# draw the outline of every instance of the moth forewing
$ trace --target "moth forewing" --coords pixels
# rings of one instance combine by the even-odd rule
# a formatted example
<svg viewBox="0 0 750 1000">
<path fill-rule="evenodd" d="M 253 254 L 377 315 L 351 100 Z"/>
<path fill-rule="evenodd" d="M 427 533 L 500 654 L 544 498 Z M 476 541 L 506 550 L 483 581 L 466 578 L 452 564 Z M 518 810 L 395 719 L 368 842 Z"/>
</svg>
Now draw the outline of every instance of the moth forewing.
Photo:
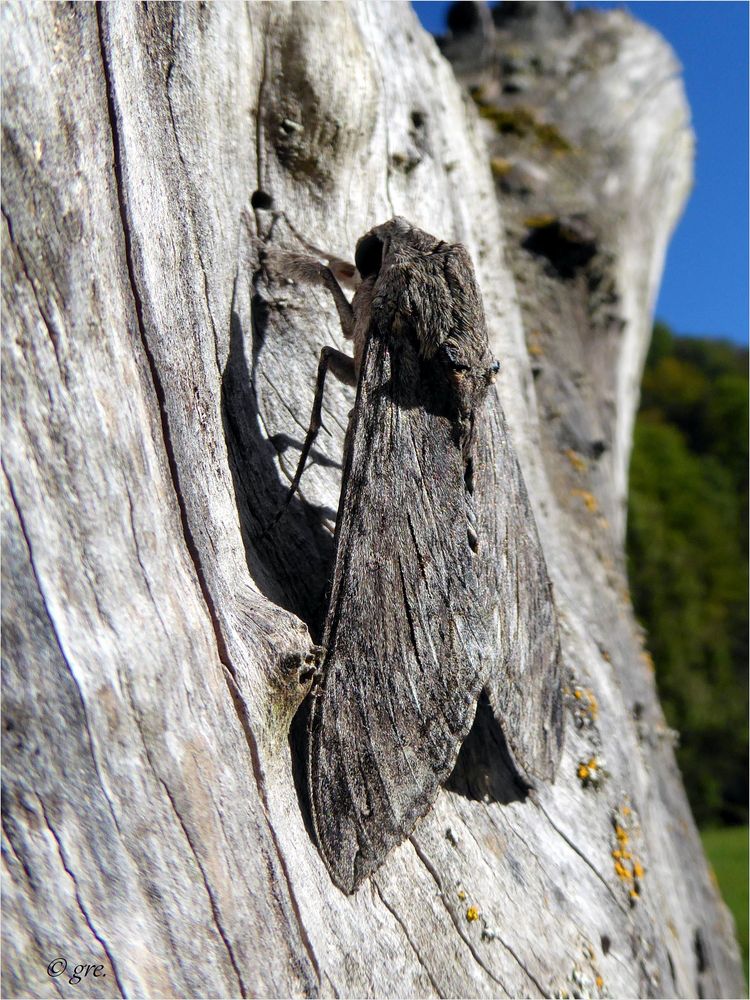
<svg viewBox="0 0 750 1000">
<path fill-rule="evenodd" d="M 334 575 L 325 635 L 322 691 L 311 707 L 309 738 L 309 787 L 312 816 L 321 851 L 336 884 L 351 893 L 412 830 L 453 768 L 461 744 L 471 725 L 488 658 L 486 622 L 468 538 L 463 458 L 450 420 L 424 406 L 434 389 L 422 367 L 416 339 L 389 332 L 371 332 L 361 373 L 340 502 Z"/>
</svg>

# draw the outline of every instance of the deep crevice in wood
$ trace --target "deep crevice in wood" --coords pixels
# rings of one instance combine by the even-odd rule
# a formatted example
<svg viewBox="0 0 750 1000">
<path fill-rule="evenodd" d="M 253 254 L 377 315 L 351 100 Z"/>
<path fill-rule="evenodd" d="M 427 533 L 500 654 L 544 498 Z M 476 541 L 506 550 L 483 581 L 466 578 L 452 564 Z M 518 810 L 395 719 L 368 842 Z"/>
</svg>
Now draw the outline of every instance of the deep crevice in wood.
<svg viewBox="0 0 750 1000">
<path fill-rule="evenodd" d="M 163 441 L 182 524 L 183 535 L 215 634 L 219 658 L 229 670 L 233 669 L 212 597 L 209 590 L 201 563 L 200 554 L 192 534 L 182 491 L 176 458 L 172 444 L 165 395 L 155 358 L 149 343 L 135 268 L 127 204 L 123 183 L 122 169 L 122 155 L 110 64 L 104 36 L 102 6 L 98 1 L 96 7 L 101 56 L 112 142 L 115 183 L 125 249 L 125 256 L 141 342 L 147 359 L 157 400 L 162 429 Z"/>
</svg>

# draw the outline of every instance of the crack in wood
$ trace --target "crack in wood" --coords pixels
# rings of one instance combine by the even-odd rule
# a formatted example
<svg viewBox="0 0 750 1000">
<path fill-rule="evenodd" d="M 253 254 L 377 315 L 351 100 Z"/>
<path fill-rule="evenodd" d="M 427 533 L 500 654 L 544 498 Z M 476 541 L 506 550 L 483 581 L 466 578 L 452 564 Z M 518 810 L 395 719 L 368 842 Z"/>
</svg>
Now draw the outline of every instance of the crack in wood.
<svg viewBox="0 0 750 1000">
<path fill-rule="evenodd" d="M 170 434 L 165 395 L 154 356 L 148 342 L 141 298 L 138 289 L 123 181 L 118 117 L 115 108 L 114 90 L 109 56 L 105 42 L 102 9 L 101 4 L 97 4 L 97 23 L 113 150 L 115 182 L 125 245 L 125 256 L 141 340 L 150 370 L 161 419 L 163 441 L 181 520 L 184 539 L 195 570 L 197 579 L 214 632 L 219 659 L 224 671 L 224 677 L 232 676 L 234 688 L 240 699 L 235 670 L 228 652 L 216 609 L 204 574 L 198 549 L 190 527 L 188 515 L 181 489 L 176 459 Z M 291 889 L 291 884 L 270 817 L 264 779 L 257 745 L 247 720 L 238 710 L 238 716 L 250 752 L 252 765 L 268 831 L 277 853 L 278 862 L 284 874 L 289 900 L 298 922 L 301 938 L 320 983 L 320 972 L 311 950 L 306 930 L 302 924 L 300 911 Z M 237 711 L 239 705 L 227 680 L 232 703 Z"/>
<path fill-rule="evenodd" d="M 439 988 L 425 964 L 419 950 L 413 941 L 408 931 L 404 922 L 400 917 L 397 912 L 388 902 L 382 892 L 376 878 L 372 878 L 372 885 L 381 901 L 386 908 L 391 914 L 400 927 L 410 946 L 420 966 L 429 980 L 435 992 L 436 996 L 442 998 L 444 995 Z"/>
<path fill-rule="evenodd" d="M 42 798 L 36 794 L 46 824 L 56 844 L 62 867 L 71 879 L 77 904 L 86 924 L 94 938 L 98 941 L 110 964 L 120 995 L 125 998 L 127 995 L 122 982 L 112 955 L 104 939 L 95 927 L 83 902 L 78 882 L 74 873 L 68 863 L 59 836 L 50 822 Z"/>
<path fill-rule="evenodd" d="M 618 906 L 623 912 L 627 912 L 627 908 L 618 897 L 611 887 L 589 859 L 586 856 L 575 844 L 553 821 L 540 802 L 537 801 L 536 805 L 539 810 L 545 817 L 554 831 L 559 835 L 575 854 L 579 856 L 602 884 Z"/>
<path fill-rule="evenodd" d="M 185 837 L 203 881 L 206 893 L 208 897 L 216 927 L 223 942 L 239 984 L 243 1000 L 249 996 L 230 941 L 222 923 L 218 907 L 203 865 L 196 851 L 186 825 L 181 816 L 171 792 L 166 782 L 157 775 Z"/>
<path fill-rule="evenodd" d="M 2 206 L 1 211 L 7 225 L 9 238 L 14 251 L 20 265 L 21 269 L 36 303 L 40 318 L 45 328 L 53 349 L 57 365 L 63 384 L 67 382 L 61 361 L 59 344 L 60 336 L 53 323 L 47 314 L 47 310 L 43 308 L 36 290 L 36 286 L 29 273 L 25 257 L 19 243 L 15 240 L 13 230 L 12 221 L 8 212 Z"/>
<path fill-rule="evenodd" d="M 48 619 L 51 632 L 62 660 L 69 672 L 77 693 L 85 729 L 92 766 L 97 776 L 100 788 L 118 834 L 122 836 L 113 804 L 106 790 L 98 765 L 94 749 L 94 743 L 84 697 L 77 678 L 59 635 L 56 623 L 48 604 L 34 557 L 32 545 L 18 499 L 10 476 L 4 462 L 0 462 L 6 481 L 10 497 L 15 510 L 21 532 L 28 551 L 29 563 L 41 602 Z"/>
<path fill-rule="evenodd" d="M 225 667 L 225 678 L 250 752 L 253 769 L 265 818 L 285 883 L 290 904 L 297 924 L 304 949 L 317 977 L 317 988 L 319 992 L 321 980 L 321 970 L 310 938 L 303 920 L 298 901 L 292 887 L 292 882 L 274 826 L 270 819 L 265 782 L 256 741 L 252 733 L 250 721 L 245 703 L 233 674 Z M 308 989 L 310 995 L 314 992 Z"/>
<path fill-rule="evenodd" d="M 439 895 L 444 907 L 456 929 L 459 936 L 465 943 L 476 962 L 482 969 L 503 991 L 507 998 L 514 996 L 485 964 L 473 944 L 463 932 L 458 919 L 452 909 L 445 900 L 443 887 L 440 879 L 432 864 L 419 846 L 413 834 L 409 839 L 420 861 L 434 880 L 439 890 Z M 529 979 L 540 990 L 540 994 L 544 997 L 544 991 L 540 989 L 535 980 L 527 972 L 519 962 L 520 966 Z M 510 952 L 513 957 L 518 961 L 517 957 Z"/>
</svg>

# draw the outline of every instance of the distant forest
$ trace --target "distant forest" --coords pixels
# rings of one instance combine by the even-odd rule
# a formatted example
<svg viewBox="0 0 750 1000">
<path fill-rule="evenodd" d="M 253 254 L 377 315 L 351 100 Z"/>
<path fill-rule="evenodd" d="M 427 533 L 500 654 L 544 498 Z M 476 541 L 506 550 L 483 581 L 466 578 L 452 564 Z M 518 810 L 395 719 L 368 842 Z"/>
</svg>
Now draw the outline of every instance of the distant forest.
<svg viewBox="0 0 750 1000">
<path fill-rule="evenodd" d="M 647 630 L 660 695 L 668 723 L 681 733 L 677 756 L 696 820 L 700 826 L 748 823 L 748 351 L 726 342 L 677 336 L 665 325 L 657 322 L 646 366 L 631 462 L 627 552 L 632 595 L 636 613 Z"/>
</svg>

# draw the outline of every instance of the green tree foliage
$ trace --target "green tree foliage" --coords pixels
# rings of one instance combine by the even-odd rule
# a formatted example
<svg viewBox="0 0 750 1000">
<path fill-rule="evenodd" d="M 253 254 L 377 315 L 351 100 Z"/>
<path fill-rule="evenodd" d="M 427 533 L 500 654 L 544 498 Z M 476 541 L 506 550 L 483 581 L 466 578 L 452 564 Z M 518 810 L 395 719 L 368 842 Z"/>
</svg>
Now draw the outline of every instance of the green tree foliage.
<svg viewBox="0 0 750 1000">
<path fill-rule="evenodd" d="M 628 535 L 629 571 L 635 610 L 647 630 L 666 719 L 682 735 L 677 755 L 698 824 L 747 822 L 748 576 L 748 393 L 747 352 L 724 342 L 674 336 L 665 325 L 657 323 L 645 371 L 631 463 Z"/>
</svg>

